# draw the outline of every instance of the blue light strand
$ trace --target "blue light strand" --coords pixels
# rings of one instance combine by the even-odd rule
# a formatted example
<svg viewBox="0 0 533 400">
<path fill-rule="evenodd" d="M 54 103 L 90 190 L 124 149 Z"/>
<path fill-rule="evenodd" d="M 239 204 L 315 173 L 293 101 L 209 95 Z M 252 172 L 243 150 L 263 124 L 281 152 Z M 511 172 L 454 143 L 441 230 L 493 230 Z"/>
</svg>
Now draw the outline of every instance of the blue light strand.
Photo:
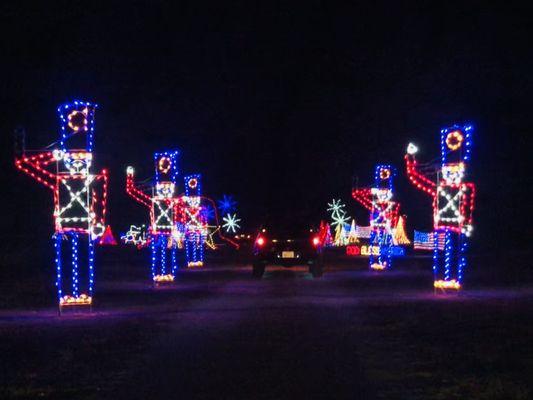
<svg viewBox="0 0 533 400">
<path fill-rule="evenodd" d="M 55 257 L 56 269 L 56 280 L 55 284 L 57 289 L 58 297 L 58 301 L 60 301 L 62 297 L 61 270 L 61 256 L 62 234 L 57 232 L 54 236 Z"/>
<path fill-rule="evenodd" d="M 201 196 L 202 192 L 201 178 L 201 174 L 191 174 L 184 177 L 185 195 L 188 196 Z M 191 179 L 195 179 L 196 181 L 196 186 L 195 188 L 191 188 L 188 183 Z"/>
<path fill-rule="evenodd" d="M 66 141 L 69 137 L 68 130 L 68 115 L 73 111 L 80 111 L 87 107 L 88 113 L 86 116 L 87 122 L 87 137 L 85 151 L 92 152 L 93 148 L 95 123 L 94 122 L 94 117 L 95 111 L 98 105 L 93 103 L 76 100 L 76 101 L 70 103 L 66 103 L 58 107 L 57 111 L 58 111 L 61 123 L 60 125 L 61 131 L 60 147 L 64 152 L 68 151 L 66 147 Z"/>
<path fill-rule="evenodd" d="M 94 251 L 94 242 L 91 238 L 89 234 L 88 237 L 88 253 L 89 281 L 89 286 L 88 290 L 89 292 L 89 296 L 92 296 L 94 287 L 94 256 L 95 258 Z"/>
<path fill-rule="evenodd" d="M 370 241 L 371 246 L 374 246 L 376 242 L 376 240 L 377 232 L 374 230 L 372 230 L 370 236 Z M 371 267 L 374 263 L 374 256 L 373 251 L 370 251 L 369 258 L 369 264 Z"/>
<path fill-rule="evenodd" d="M 175 275 L 177 269 L 177 265 L 176 248 L 174 244 L 173 245 L 171 249 L 172 268 L 172 275 Z"/>
<path fill-rule="evenodd" d="M 452 242 L 451 233 L 447 228 L 445 231 L 445 281 L 449 281 L 450 280 L 451 272 L 451 265 L 452 261 L 451 258 L 451 254 L 453 247 Z"/>
<path fill-rule="evenodd" d="M 158 239 L 157 235 L 152 234 L 150 243 L 151 245 L 151 270 L 152 280 L 156 279 L 155 278 L 156 272 L 156 264 L 157 258 L 156 260 L 157 252 L 157 243 Z"/>
<path fill-rule="evenodd" d="M 156 183 L 161 183 L 161 173 L 159 169 L 158 163 L 161 157 L 166 157 L 169 159 L 171 163 L 169 172 L 170 180 L 172 183 L 176 184 L 177 178 L 179 173 L 178 164 L 177 166 L 179 151 L 175 150 L 176 151 L 155 152 L 154 155 L 155 169 L 156 173 L 155 178 Z"/>
<path fill-rule="evenodd" d="M 160 263 L 160 272 L 162 275 L 166 275 L 166 246 L 167 236 L 165 235 L 160 235 L 160 244 L 159 242 L 160 250 L 160 258 L 161 256 Z"/>
<path fill-rule="evenodd" d="M 434 231 L 432 232 L 433 238 L 433 267 L 434 281 L 438 279 L 437 278 L 439 267 L 439 258 L 438 237 L 438 231 Z"/>
<path fill-rule="evenodd" d="M 75 232 L 71 234 L 72 248 L 72 288 L 74 297 L 78 297 L 79 295 L 78 269 L 78 236 Z"/>
<path fill-rule="evenodd" d="M 190 234 L 187 233 L 185 237 L 185 242 L 186 260 L 187 264 L 191 261 L 190 248 L 191 245 L 190 240 Z"/>
<path fill-rule="evenodd" d="M 467 124 L 462 125 L 454 124 L 453 126 L 441 129 L 441 135 L 440 139 L 441 145 L 441 160 L 442 166 L 448 162 L 448 155 L 451 151 L 447 149 L 446 140 L 448 133 L 455 131 L 460 131 L 464 136 L 464 146 L 461 146 L 462 161 L 465 162 L 469 161 L 471 156 L 472 140 L 473 125 Z"/>
<path fill-rule="evenodd" d="M 464 234 L 460 234 L 460 241 L 459 246 L 460 252 L 458 264 L 458 279 L 459 283 L 462 283 L 463 273 L 464 269 L 466 266 L 466 256 L 467 242 L 466 237 Z"/>
</svg>

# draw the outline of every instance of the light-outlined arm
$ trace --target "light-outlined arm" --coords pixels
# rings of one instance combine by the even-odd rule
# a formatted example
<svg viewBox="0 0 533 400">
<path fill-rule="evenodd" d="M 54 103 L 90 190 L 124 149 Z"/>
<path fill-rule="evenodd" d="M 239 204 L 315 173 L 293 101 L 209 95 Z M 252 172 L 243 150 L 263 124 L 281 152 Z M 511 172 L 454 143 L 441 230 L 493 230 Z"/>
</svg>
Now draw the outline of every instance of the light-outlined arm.
<svg viewBox="0 0 533 400">
<path fill-rule="evenodd" d="M 134 179 L 134 171 L 132 167 L 128 167 L 127 171 L 126 184 L 126 191 L 128 195 L 141 204 L 145 205 L 146 207 L 151 208 L 152 204 L 151 197 L 146 194 L 136 187 Z"/>
<path fill-rule="evenodd" d="M 472 227 L 473 223 L 473 213 L 475 205 L 476 188 L 474 183 L 462 183 L 466 188 L 466 192 L 465 190 L 466 195 L 464 200 L 461 204 L 461 208 L 460 212 L 465 218 L 463 224 Z"/>
<path fill-rule="evenodd" d="M 55 189 L 57 182 L 57 175 L 48 170 L 49 165 L 56 162 L 53 152 L 43 152 L 30 156 L 25 154 L 15 159 L 15 165 L 16 167 L 47 187 L 53 190 Z"/>
<path fill-rule="evenodd" d="M 368 209 L 368 210 L 372 210 L 372 198 L 371 189 L 367 188 L 364 188 L 360 189 L 352 189 L 352 197 L 364 207 Z"/>
<path fill-rule="evenodd" d="M 414 186 L 419 189 L 429 194 L 434 197 L 436 194 L 436 184 L 431 180 L 422 174 L 418 169 L 416 160 L 414 154 L 406 154 L 404 158 L 406 163 L 406 171 L 409 179 Z"/>
<path fill-rule="evenodd" d="M 108 173 L 106 169 L 103 169 L 100 174 L 96 175 L 94 181 L 96 183 L 101 183 L 101 190 L 93 189 L 93 198 L 92 211 L 95 212 L 95 222 L 105 226 L 106 215 L 107 209 L 108 185 Z M 99 197 L 99 192 L 101 192 Z"/>
</svg>

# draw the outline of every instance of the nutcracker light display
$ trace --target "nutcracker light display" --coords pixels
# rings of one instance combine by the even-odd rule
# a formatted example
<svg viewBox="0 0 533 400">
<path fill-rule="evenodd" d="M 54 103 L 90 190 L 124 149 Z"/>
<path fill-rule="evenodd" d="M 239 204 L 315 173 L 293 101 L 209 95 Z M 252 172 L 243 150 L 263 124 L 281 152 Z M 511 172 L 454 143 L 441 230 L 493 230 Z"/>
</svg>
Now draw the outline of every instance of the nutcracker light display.
<svg viewBox="0 0 533 400">
<path fill-rule="evenodd" d="M 151 250 L 151 275 L 154 283 L 174 282 L 177 266 L 177 247 L 180 237 L 177 228 L 177 218 L 179 214 L 180 198 L 177 194 L 176 182 L 178 174 L 178 151 L 154 153 L 155 171 L 155 182 L 150 188 L 152 194 L 149 195 L 136 186 L 134 179 L 134 170 L 131 166 L 127 168 L 126 191 L 135 200 L 150 209 L 150 219 L 149 238 Z"/>
<path fill-rule="evenodd" d="M 377 257 L 371 252 L 369 259 L 370 268 L 374 270 L 383 270 L 391 267 L 393 239 L 393 229 L 396 225 L 398 220 L 399 204 L 393 200 L 393 178 L 395 174 L 394 168 L 390 165 L 380 165 L 375 166 L 375 173 L 374 186 L 371 188 L 353 189 L 352 194 L 353 198 L 370 211 L 370 246 L 380 246 L 380 251 Z"/>
<path fill-rule="evenodd" d="M 475 187 L 473 183 L 465 181 L 466 170 L 471 154 L 473 129 L 471 125 L 454 126 L 441 130 L 441 164 L 437 176 L 436 182 L 424 175 L 420 170 L 415 157 L 418 149 L 413 143 L 409 144 L 405 158 L 407 173 L 410 180 L 417 188 L 430 195 L 433 199 L 434 244 L 433 259 L 434 287 L 442 289 L 460 289 L 466 264 L 466 257 L 467 239 L 472 233 L 472 216 L 474 208 Z M 444 250 L 439 249 L 437 237 L 444 234 Z"/>
<path fill-rule="evenodd" d="M 187 265 L 189 267 L 199 267 L 203 266 L 204 260 L 204 247 L 207 236 L 207 219 L 204 207 L 202 203 L 201 178 L 201 174 L 192 174 L 184 177 L 185 193 L 181 198 L 181 219 L 180 224 L 183 235 Z"/>
<path fill-rule="evenodd" d="M 94 116 L 97 105 L 89 102 L 75 101 L 58 107 L 60 127 L 59 147 L 51 151 L 43 151 L 27 153 L 24 149 L 21 156 L 16 157 L 15 166 L 53 191 L 55 232 L 53 236 L 55 249 L 56 283 L 60 311 L 63 306 L 90 306 L 93 301 L 94 279 L 95 242 L 105 229 L 105 221 L 108 177 L 105 169 L 95 174 L 93 165 Z M 71 264 L 70 272 L 65 266 Z"/>
</svg>

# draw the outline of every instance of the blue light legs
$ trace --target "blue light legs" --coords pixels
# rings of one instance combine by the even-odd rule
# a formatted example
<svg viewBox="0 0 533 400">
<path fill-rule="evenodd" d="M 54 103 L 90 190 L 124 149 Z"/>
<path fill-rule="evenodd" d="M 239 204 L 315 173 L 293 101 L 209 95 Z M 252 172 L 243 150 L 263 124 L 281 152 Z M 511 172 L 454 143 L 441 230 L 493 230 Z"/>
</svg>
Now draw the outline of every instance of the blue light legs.
<svg viewBox="0 0 533 400">
<path fill-rule="evenodd" d="M 433 256 L 433 268 L 435 287 L 445 289 L 457 289 L 461 287 L 464 270 L 466 266 L 466 256 L 467 242 L 465 234 L 461 233 L 456 233 L 449 229 L 442 229 L 433 232 L 433 241 L 434 245 Z M 439 243 L 438 238 L 439 234 L 444 234 L 444 250 L 439 250 Z"/>
<path fill-rule="evenodd" d="M 87 234 L 75 232 L 54 233 L 55 264 L 56 264 L 56 284 L 58 299 L 60 305 L 75 304 L 90 304 L 93 293 L 94 285 L 94 242 Z M 80 240 L 86 239 L 88 243 L 87 256 L 87 274 L 81 274 L 80 267 L 80 256 L 79 252 L 80 246 Z M 63 262 L 64 252 L 68 251 L 68 247 L 63 248 L 63 241 L 70 241 L 71 272 L 70 276 L 64 274 L 63 268 Z M 71 288 L 70 293 L 64 288 L 68 285 L 64 284 L 66 279 L 70 280 Z"/>
<path fill-rule="evenodd" d="M 174 277 L 178 267 L 176 251 L 176 246 L 173 244 L 169 250 L 168 246 L 169 240 L 171 237 L 167 234 L 151 234 L 151 273 L 153 281 L 163 281 L 158 277 L 168 277 L 169 279 L 163 279 L 166 281 L 172 281 Z M 167 272 L 167 259 L 170 258 L 171 265 L 170 266 L 170 272 Z M 171 257 L 168 257 L 169 253 Z M 171 275 L 172 279 L 170 279 Z"/>
</svg>

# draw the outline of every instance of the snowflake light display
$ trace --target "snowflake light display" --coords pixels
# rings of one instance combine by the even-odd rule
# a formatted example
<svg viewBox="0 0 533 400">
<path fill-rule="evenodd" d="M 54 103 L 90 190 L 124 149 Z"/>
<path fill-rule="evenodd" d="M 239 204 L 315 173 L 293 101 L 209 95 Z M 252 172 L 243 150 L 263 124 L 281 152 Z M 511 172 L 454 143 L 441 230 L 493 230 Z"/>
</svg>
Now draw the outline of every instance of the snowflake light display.
<svg viewBox="0 0 533 400">
<path fill-rule="evenodd" d="M 31 155 L 23 154 L 15 160 L 15 166 L 53 191 L 55 232 L 54 238 L 56 273 L 56 284 L 60 309 L 64 306 L 77 305 L 91 305 L 93 300 L 94 280 L 94 243 L 104 233 L 107 196 L 108 177 L 105 169 L 98 173 L 93 172 L 94 115 L 97 105 L 89 102 L 75 101 L 58 107 L 61 131 L 58 148 L 52 151 L 37 152 Z M 70 253 L 72 272 L 67 274 L 63 261 L 65 253 Z M 86 249 L 79 248 L 80 242 L 86 242 Z M 83 258 L 85 269 L 79 266 Z M 70 246 L 63 246 L 66 241 L 70 241 Z"/>
<path fill-rule="evenodd" d="M 394 174 L 394 168 L 390 165 L 377 165 L 375 169 L 375 176 L 373 188 L 355 189 L 352 192 L 353 198 L 370 211 L 370 225 L 371 229 L 370 242 L 370 246 L 380 246 L 380 251 L 376 261 L 373 253 L 369 256 L 370 268 L 376 270 L 383 270 L 391 266 L 393 240 L 393 233 L 392 228 L 396 226 L 398 217 L 399 203 L 393 201 L 393 186 L 392 182 Z"/>
<path fill-rule="evenodd" d="M 475 190 L 475 184 L 465 181 L 466 169 L 471 153 L 473 129 L 471 125 L 454 126 L 441 130 L 441 165 L 435 182 L 423 174 L 419 169 L 415 156 L 418 150 L 415 145 L 409 144 L 405 158 L 407 173 L 410 180 L 417 188 L 430 195 L 433 199 L 434 238 L 444 234 L 444 251 L 440 250 L 438 246 L 438 240 L 433 239 L 434 248 L 433 257 L 434 287 L 444 289 L 461 289 L 463 275 L 466 265 L 466 255 L 467 239 L 472 231 L 472 216 L 474 208 Z"/>
<path fill-rule="evenodd" d="M 201 174 L 188 175 L 184 177 L 185 189 L 185 194 L 180 199 L 181 208 L 180 221 L 180 226 L 183 233 L 186 253 L 187 267 L 199 267 L 204 265 L 204 249 L 208 233 L 208 227 L 206 214 L 204 211 L 205 207 L 202 201 L 201 190 Z"/>
<path fill-rule="evenodd" d="M 337 200 L 333 199 L 331 203 L 328 203 L 328 207 L 327 211 L 331 211 L 331 217 L 332 221 L 331 226 L 339 228 L 344 226 L 350 219 L 345 210 L 345 204 L 341 203 L 341 200 Z"/>
<path fill-rule="evenodd" d="M 240 225 L 237 223 L 241 221 L 239 218 L 238 219 L 236 214 L 232 215 L 228 213 L 224 218 L 223 216 L 223 225 L 222 225 L 226 232 L 227 233 L 236 233 L 239 228 L 240 230 Z"/>
<path fill-rule="evenodd" d="M 150 209 L 150 219 L 149 238 L 151 250 L 151 273 L 153 282 L 157 283 L 170 282 L 174 281 L 177 268 L 177 240 L 180 236 L 176 226 L 180 202 L 180 198 L 176 193 L 176 181 L 178 174 L 177 158 L 179 154 L 178 150 L 170 152 L 158 152 L 154 153 L 155 173 L 155 182 L 151 188 L 151 195 L 147 194 L 136 186 L 134 179 L 134 167 L 127 167 L 126 191 L 133 199 Z M 170 258 L 170 265 L 167 269 L 167 258 Z"/>
<path fill-rule="evenodd" d="M 232 196 L 227 195 L 223 195 L 223 198 L 216 203 L 218 203 L 218 207 L 222 213 L 222 214 L 226 214 L 234 212 L 236 207 L 237 203 L 233 198 Z"/>
</svg>

